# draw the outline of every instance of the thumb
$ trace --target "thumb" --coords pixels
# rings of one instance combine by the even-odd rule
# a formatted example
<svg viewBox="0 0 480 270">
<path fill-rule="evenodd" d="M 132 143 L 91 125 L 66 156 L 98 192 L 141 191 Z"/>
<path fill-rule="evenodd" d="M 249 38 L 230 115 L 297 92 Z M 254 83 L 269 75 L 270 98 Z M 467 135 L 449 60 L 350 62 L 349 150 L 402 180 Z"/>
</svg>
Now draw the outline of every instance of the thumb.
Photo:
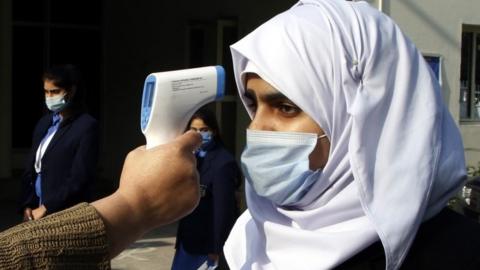
<svg viewBox="0 0 480 270">
<path fill-rule="evenodd" d="M 187 131 L 187 132 L 183 134 L 175 139 L 175 142 L 180 144 L 181 149 L 186 151 L 193 152 L 194 151 L 200 147 L 202 142 L 201 137 L 197 132 L 193 131 Z"/>
</svg>

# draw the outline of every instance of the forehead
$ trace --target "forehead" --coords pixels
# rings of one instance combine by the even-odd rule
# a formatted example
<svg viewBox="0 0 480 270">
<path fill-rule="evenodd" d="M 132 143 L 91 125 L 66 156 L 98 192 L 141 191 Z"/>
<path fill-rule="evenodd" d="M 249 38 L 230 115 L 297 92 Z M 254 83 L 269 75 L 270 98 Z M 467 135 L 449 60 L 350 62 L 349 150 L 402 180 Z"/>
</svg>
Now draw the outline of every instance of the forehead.
<svg viewBox="0 0 480 270">
<path fill-rule="evenodd" d="M 249 74 L 246 78 L 246 84 L 244 96 L 245 98 L 250 100 L 254 100 L 258 102 L 265 102 L 269 103 L 279 101 L 287 101 L 291 102 L 289 98 L 287 97 L 266 81 L 262 79 L 262 78 L 255 74 Z"/>
<path fill-rule="evenodd" d="M 252 73 L 248 73 L 245 78 L 246 84 L 246 88 L 247 90 L 251 90 L 257 92 L 263 91 L 270 92 L 278 92 L 278 90 L 266 81 L 264 80 L 256 74 Z"/>
<path fill-rule="evenodd" d="M 47 89 L 58 88 L 54 83 L 53 81 L 49 80 L 45 80 L 44 83 L 44 88 Z"/>
<path fill-rule="evenodd" d="M 190 126 L 191 127 L 199 128 L 208 127 L 204 122 L 203 120 L 199 118 L 196 118 L 192 120 Z"/>
</svg>

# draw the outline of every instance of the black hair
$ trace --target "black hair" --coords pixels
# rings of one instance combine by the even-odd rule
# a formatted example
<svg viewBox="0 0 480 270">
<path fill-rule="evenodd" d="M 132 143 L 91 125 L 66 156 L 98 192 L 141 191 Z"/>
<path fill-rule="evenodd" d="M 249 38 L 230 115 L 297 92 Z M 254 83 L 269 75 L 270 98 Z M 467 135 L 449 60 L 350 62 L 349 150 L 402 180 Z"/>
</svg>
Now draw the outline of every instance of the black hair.
<svg viewBox="0 0 480 270">
<path fill-rule="evenodd" d="M 80 71 L 73 65 L 69 64 L 64 65 L 59 65 L 53 66 L 49 68 L 43 73 L 42 80 L 44 81 L 48 80 L 53 82 L 54 85 L 65 90 L 66 92 L 66 101 L 68 102 L 68 106 L 65 109 L 65 113 L 68 115 L 73 115 L 85 110 L 86 107 L 85 102 L 85 92 L 83 88 L 83 85 Z"/>
<path fill-rule="evenodd" d="M 205 107 L 202 107 L 193 114 L 189 121 L 186 129 L 188 130 L 190 126 L 192 121 L 195 119 L 200 119 L 212 130 L 213 136 L 214 141 L 221 143 L 222 143 L 220 132 L 215 114 L 212 111 Z"/>
</svg>

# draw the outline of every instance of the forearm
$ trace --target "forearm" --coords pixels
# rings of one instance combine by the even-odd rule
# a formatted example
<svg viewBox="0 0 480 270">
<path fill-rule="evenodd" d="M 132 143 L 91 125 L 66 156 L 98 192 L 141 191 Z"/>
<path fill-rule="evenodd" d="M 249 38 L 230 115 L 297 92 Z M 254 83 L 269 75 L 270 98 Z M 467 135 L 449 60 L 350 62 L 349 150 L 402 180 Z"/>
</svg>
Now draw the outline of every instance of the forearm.
<svg viewBox="0 0 480 270">
<path fill-rule="evenodd" d="M 59 212 L 39 220 L 23 223 L 1 233 L 0 234 L 0 269 L 40 269 L 42 265 L 47 265 L 53 268 L 56 266 L 89 269 L 110 269 L 110 264 L 108 255 L 107 238 L 102 220 L 93 207 L 86 204 L 81 204 L 67 210 Z"/>
<path fill-rule="evenodd" d="M 124 196 L 118 192 L 116 192 L 109 196 L 96 201 L 91 204 L 97 211 L 102 218 L 106 228 L 109 250 L 109 257 L 113 258 L 148 231 L 144 218 L 142 221 L 142 216 L 137 207 L 136 207 Z"/>
<path fill-rule="evenodd" d="M 106 228 L 109 245 L 109 251 L 110 259 L 114 257 L 148 231 L 156 227 L 170 223 L 190 213 L 197 204 L 199 199 L 198 176 L 196 169 L 195 159 L 192 152 L 200 143 L 199 135 L 194 132 L 190 132 L 170 143 L 148 150 L 142 146 L 130 152 L 125 160 L 118 190 L 111 195 L 92 203 L 103 220 Z"/>
</svg>

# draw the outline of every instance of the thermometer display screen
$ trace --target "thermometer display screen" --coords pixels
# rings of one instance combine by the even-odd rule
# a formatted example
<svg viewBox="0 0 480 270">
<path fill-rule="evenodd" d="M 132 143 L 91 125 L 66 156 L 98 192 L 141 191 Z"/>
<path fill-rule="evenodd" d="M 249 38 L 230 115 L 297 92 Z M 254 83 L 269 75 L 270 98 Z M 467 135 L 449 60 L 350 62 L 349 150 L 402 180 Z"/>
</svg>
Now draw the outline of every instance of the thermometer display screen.
<svg viewBox="0 0 480 270">
<path fill-rule="evenodd" d="M 144 132 L 146 128 L 149 121 L 153 103 L 155 82 L 154 80 L 147 80 L 147 82 L 145 83 L 142 100 L 141 119 L 141 127 Z"/>
<path fill-rule="evenodd" d="M 144 98 L 143 102 L 144 106 L 150 107 L 152 106 L 154 82 L 148 82 L 147 84 L 146 82 Z"/>
</svg>

